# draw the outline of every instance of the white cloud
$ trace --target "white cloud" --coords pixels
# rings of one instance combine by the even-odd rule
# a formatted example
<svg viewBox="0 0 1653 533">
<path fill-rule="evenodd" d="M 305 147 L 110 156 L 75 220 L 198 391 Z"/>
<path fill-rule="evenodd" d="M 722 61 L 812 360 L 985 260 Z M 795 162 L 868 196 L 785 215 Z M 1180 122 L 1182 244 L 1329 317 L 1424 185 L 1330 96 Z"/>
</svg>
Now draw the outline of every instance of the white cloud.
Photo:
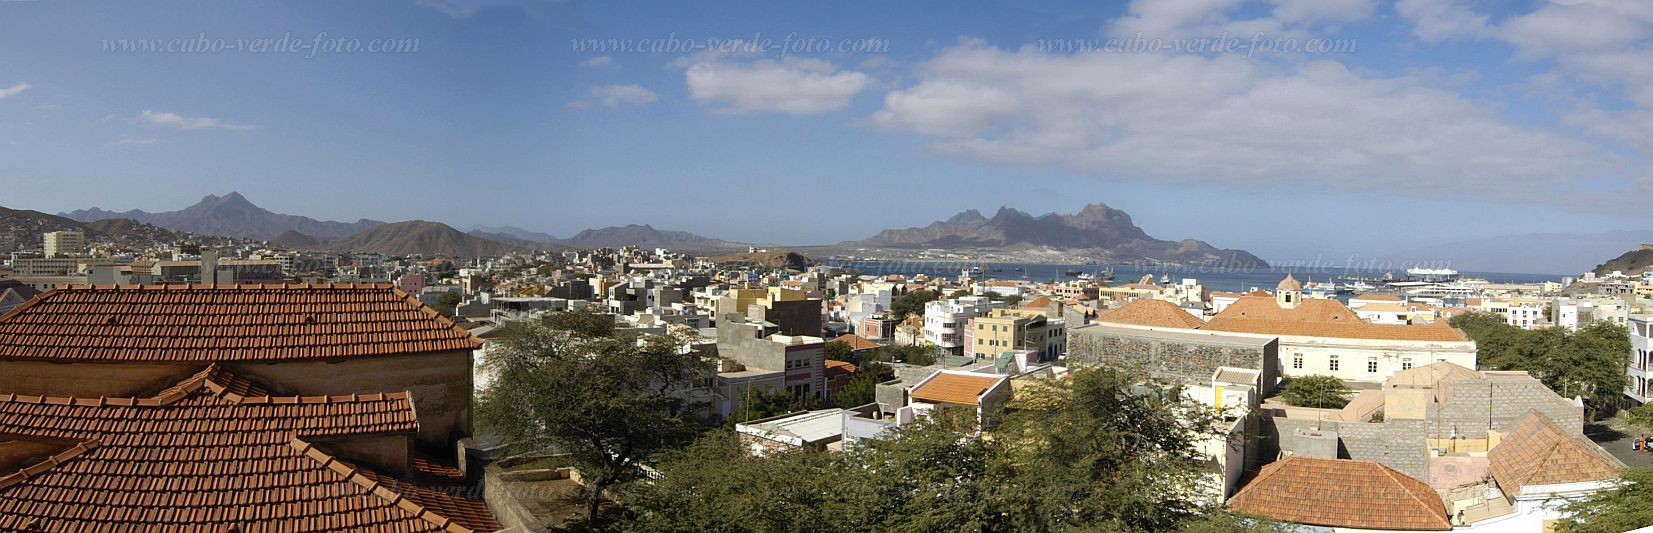
<svg viewBox="0 0 1653 533">
<path fill-rule="evenodd" d="M 137 117 L 140 121 L 155 125 L 173 127 L 186 130 L 209 129 L 244 130 L 255 129 L 255 126 L 230 122 L 218 118 L 204 117 L 187 117 L 174 113 L 145 110 Z"/>
<path fill-rule="evenodd" d="M 1378 4 L 1377 0 L 1268 0 L 1274 5 L 1273 14 L 1276 18 L 1290 22 L 1339 21 L 1345 22 L 1363 20 L 1372 16 Z"/>
<path fill-rule="evenodd" d="M 1394 7 L 1400 15 L 1413 24 L 1412 33 L 1426 42 L 1436 43 L 1448 40 L 1462 38 L 1474 39 L 1489 36 L 1493 31 L 1488 16 L 1475 12 L 1471 8 L 1457 0 L 1398 0 Z"/>
<path fill-rule="evenodd" d="M 416 5 L 438 11 L 456 19 L 467 18 L 474 14 L 475 8 L 454 0 L 416 0 Z"/>
<path fill-rule="evenodd" d="M 645 105 L 658 101 L 658 96 L 651 91 L 639 85 L 633 84 L 629 85 L 608 85 L 593 87 L 590 90 L 591 95 L 604 105 L 608 107 L 617 107 L 621 105 Z"/>
<path fill-rule="evenodd" d="M 934 149 L 942 153 L 993 163 L 1060 166 L 1105 177 L 1239 188 L 1296 187 L 1358 191 L 1384 190 L 1419 196 L 1462 194 L 1485 200 L 1546 201 L 1567 188 L 1570 179 L 1607 173 L 1615 161 L 1594 147 L 1553 132 L 1516 124 L 1452 91 L 1428 84 L 1427 76 L 1392 78 L 1357 75 L 1333 60 L 1281 65 L 1225 54 L 1209 57 L 1166 54 L 1047 54 L 1029 47 L 1015 52 L 968 43 L 947 51 L 921 66 L 919 83 L 887 94 L 884 107 L 871 117 L 875 126 L 935 136 Z"/>
<path fill-rule="evenodd" d="M 121 134 L 114 143 L 121 146 L 137 145 L 148 145 L 157 144 L 163 142 L 160 138 L 139 137 L 125 134 Z"/>
<path fill-rule="evenodd" d="M 31 88 L 31 85 L 25 82 L 20 82 L 8 87 L 0 89 L 0 99 L 14 96 Z"/>
<path fill-rule="evenodd" d="M 1501 25 L 1503 38 L 1520 47 L 1528 53 L 1543 56 L 1565 51 L 1619 49 L 1646 37 L 1649 31 L 1648 20 L 1638 18 L 1635 12 L 1630 12 L 1611 6 L 1593 5 L 1584 3 L 1569 5 L 1550 3 L 1534 12 L 1509 19 Z"/>
<path fill-rule="evenodd" d="M 694 63 L 685 71 L 685 80 L 691 95 L 696 101 L 713 106 L 720 112 L 735 114 L 747 114 L 759 112 L 777 112 L 795 115 L 817 114 L 840 110 L 848 106 L 855 95 L 871 87 L 876 80 L 870 75 L 852 70 L 842 70 L 826 60 L 790 58 L 781 61 L 763 60 L 747 63 L 738 63 L 715 59 Z"/>
<path fill-rule="evenodd" d="M 580 65 L 588 68 L 619 68 L 618 64 L 614 62 L 612 56 L 603 55 L 591 58 L 581 62 Z"/>
</svg>

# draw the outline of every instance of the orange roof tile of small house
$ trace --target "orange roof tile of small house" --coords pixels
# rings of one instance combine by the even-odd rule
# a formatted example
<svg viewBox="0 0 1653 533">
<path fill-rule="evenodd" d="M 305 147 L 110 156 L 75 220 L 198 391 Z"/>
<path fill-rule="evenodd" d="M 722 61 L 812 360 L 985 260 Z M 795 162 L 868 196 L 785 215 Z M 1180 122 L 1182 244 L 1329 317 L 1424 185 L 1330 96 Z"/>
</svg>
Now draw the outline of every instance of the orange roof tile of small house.
<svg viewBox="0 0 1653 533">
<path fill-rule="evenodd" d="M 976 375 L 948 372 L 943 371 L 926 380 L 913 389 L 910 395 L 912 399 L 930 402 L 966 405 L 978 405 L 981 395 L 1005 378 L 1002 376 Z"/>
<path fill-rule="evenodd" d="M 875 349 L 881 346 L 877 342 L 869 340 L 854 334 L 847 334 L 838 337 L 828 342 L 842 343 L 848 345 L 852 351 L 857 351 Z"/>
<path fill-rule="evenodd" d="M 1255 478 L 1227 502 L 1228 507 L 1239 511 L 1295 523 L 1322 526 L 1367 529 L 1412 530 L 1452 530 L 1443 500 L 1429 485 L 1376 462 L 1294 456 L 1264 466 Z"/>
<path fill-rule="evenodd" d="M 1624 464 L 1581 435 L 1568 434 L 1546 417 L 1534 411 L 1514 427 L 1488 455 L 1490 462 L 1489 470 L 1501 489 L 1511 495 L 1519 495 L 1524 486 L 1587 482 L 1617 478 Z"/>
<path fill-rule="evenodd" d="M 1107 312 L 1097 317 L 1096 321 L 1101 322 L 1132 325 L 1193 329 L 1198 328 L 1205 322 L 1172 303 L 1160 300 L 1142 298 L 1133 301 L 1119 308 Z"/>
<path fill-rule="evenodd" d="M 77 286 L 50 290 L 0 316 L 0 358 L 82 361 L 143 361 L 192 362 L 332 358 L 475 349 L 483 342 L 410 295 L 387 284 L 244 284 L 238 285 Z"/>
<path fill-rule="evenodd" d="M 140 398 L 82 398 L 0 395 L 0 433 L 18 441 L 60 443 L 62 451 L 14 472 L 0 472 L 0 530 L 71 531 L 110 530 L 179 530 L 222 531 L 260 529 L 279 524 L 282 530 L 338 531 L 349 530 L 460 532 L 501 528 L 483 502 L 449 490 L 390 477 L 346 462 L 316 448 L 309 442 L 417 432 L 417 422 L 408 393 L 331 396 L 264 396 L 263 387 L 227 373 L 214 365 L 155 396 Z"/>
</svg>

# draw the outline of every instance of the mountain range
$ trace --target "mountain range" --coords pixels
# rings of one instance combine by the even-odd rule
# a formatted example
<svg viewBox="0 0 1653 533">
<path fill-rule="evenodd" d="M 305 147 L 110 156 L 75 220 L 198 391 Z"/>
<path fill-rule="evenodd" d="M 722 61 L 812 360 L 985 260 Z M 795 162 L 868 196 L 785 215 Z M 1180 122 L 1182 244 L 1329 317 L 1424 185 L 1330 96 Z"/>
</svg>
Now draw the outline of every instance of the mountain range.
<svg viewBox="0 0 1653 533">
<path fill-rule="evenodd" d="M 1170 241 L 1155 239 L 1134 224 L 1127 213 L 1099 203 L 1088 205 L 1075 214 L 1048 214 L 1036 216 L 1008 207 L 1002 207 L 990 218 L 975 210 L 969 210 L 923 227 L 885 230 L 867 239 L 844 242 L 839 245 L 875 248 L 943 249 L 975 249 L 1013 251 L 1044 249 L 1086 253 L 1098 262 L 1163 261 L 1185 264 L 1268 265 L 1265 261 L 1244 250 L 1218 248 L 1199 240 Z"/>
<path fill-rule="evenodd" d="M 631 245 L 653 247 L 738 248 L 746 245 L 702 236 L 682 231 L 659 230 L 647 224 L 637 224 L 584 230 L 568 238 L 558 238 L 552 235 L 511 226 L 475 226 L 470 234 L 504 242 L 514 242 L 564 245 L 576 248 L 617 248 Z"/>
<path fill-rule="evenodd" d="M 7 252 L 23 249 L 38 249 L 41 244 L 42 233 L 66 230 L 80 230 L 93 240 L 108 240 L 124 246 L 143 246 L 187 240 L 190 236 L 185 233 L 121 218 L 107 219 L 86 223 L 61 216 L 30 210 L 17 210 L 0 207 L 0 252 Z"/>
<path fill-rule="evenodd" d="M 383 224 L 325 245 L 327 249 L 343 252 L 366 252 L 397 256 L 421 255 L 427 257 L 441 256 L 454 257 L 478 257 L 497 256 L 512 252 L 527 251 L 527 248 L 465 233 L 439 222 L 417 220 L 411 221 Z"/>
<path fill-rule="evenodd" d="M 308 217 L 275 213 L 254 205 L 236 191 L 223 196 L 208 195 L 199 202 L 182 210 L 152 213 L 139 210 L 115 212 L 94 207 L 59 214 L 84 223 L 113 218 L 125 218 L 170 229 L 206 235 L 215 235 L 266 240 L 290 231 L 325 240 L 339 239 L 385 223 L 381 221 L 362 219 L 352 223 L 316 220 Z"/>
</svg>

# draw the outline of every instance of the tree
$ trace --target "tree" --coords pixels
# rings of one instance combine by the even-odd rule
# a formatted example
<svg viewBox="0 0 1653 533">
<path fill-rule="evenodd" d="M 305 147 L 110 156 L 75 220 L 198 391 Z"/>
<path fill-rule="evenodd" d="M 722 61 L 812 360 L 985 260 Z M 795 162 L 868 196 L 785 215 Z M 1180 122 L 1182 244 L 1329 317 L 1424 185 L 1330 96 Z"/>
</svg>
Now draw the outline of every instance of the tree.
<svg viewBox="0 0 1653 533">
<path fill-rule="evenodd" d="M 826 359 L 837 361 L 855 362 L 855 356 L 853 348 L 846 342 L 838 342 L 834 341 L 825 343 L 824 350 Z"/>
<path fill-rule="evenodd" d="M 727 421 L 729 425 L 790 413 L 815 409 L 819 403 L 814 397 L 803 397 L 784 390 L 773 390 L 757 391 L 749 389 L 741 401 L 741 407 L 732 413 Z"/>
<path fill-rule="evenodd" d="M 697 355 L 678 353 L 683 339 L 655 336 L 635 339 L 589 336 L 573 331 L 555 329 L 549 321 L 513 329 L 484 362 L 484 368 L 494 374 L 492 385 L 480 391 L 476 410 L 484 432 L 536 449 L 551 447 L 566 453 L 585 476 L 587 487 L 587 520 L 594 523 L 605 492 L 643 477 L 642 466 L 658 454 L 689 441 L 705 427 L 705 407 L 689 401 L 691 391 L 715 370 Z"/>
<path fill-rule="evenodd" d="M 1633 427 L 1646 431 L 1653 431 L 1653 403 L 1647 403 L 1636 407 L 1626 410 L 1624 414 L 1624 419 L 1626 423 Z"/>
<path fill-rule="evenodd" d="M 853 407 L 868 404 L 876 401 L 876 385 L 894 378 L 893 370 L 887 365 L 880 361 L 874 360 L 867 360 L 859 364 L 855 373 L 845 385 L 838 391 L 837 402 L 840 407 Z"/>
<path fill-rule="evenodd" d="M 1556 531 L 1563 533 L 1616 533 L 1645 527 L 1653 524 L 1653 486 L 1653 467 L 1626 469 L 1614 487 L 1596 492 L 1584 498 L 1570 502 L 1562 509 L 1567 516 L 1556 524 Z"/>
<path fill-rule="evenodd" d="M 1351 391 L 1342 380 L 1332 376 L 1322 375 L 1310 375 L 1291 378 L 1282 393 L 1282 398 L 1291 405 L 1301 407 L 1339 409 L 1348 404 Z"/>
<path fill-rule="evenodd" d="M 937 300 L 941 294 L 937 291 L 931 290 L 917 290 L 895 297 L 891 306 L 891 312 L 900 320 L 912 315 L 922 315 L 926 303 Z"/>
<path fill-rule="evenodd" d="M 449 291 L 438 295 L 432 307 L 445 317 L 455 317 L 457 307 L 461 302 L 461 298 L 459 294 Z"/>
<path fill-rule="evenodd" d="M 634 531 L 1166 531 L 1183 529 L 1202 532 L 1279 531 L 1272 522 L 1229 516 L 1214 499 L 1199 496 L 1205 471 L 1198 443 L 1212 434 L 1215 416 L 1171 388 L 1134 392 L 1132 379 L 1109 369 L 1075 371 L 1071 379 L 1037 382 L 1012 404 L 992 439 L 961 437 L 960 430 L 971 431 L 976 417 L 971 410 L 942 409 L 876 439 L 863 440 L 839 453 L 787 452 L 751 457 L 729 431 L 715 431 L 682 450 L 669 453 L 659 464 L 660 479 L 627 495 L 633 512 L 622 529 Z"/>
<path fill-rule="evenodd" d="M 970 296 L 970 291 L 966 289 L 958 289 L 949 294 L 949 298 L 954 299 Z"/>
<path fill-rule="evenodd" d="M 612 315 L 594 310 L 588 307 L 581 307 L 550 313 L 543 315 L 540 321 L 545 327 L 555 330 L 569 331 L 588 338 L 609 338 L 614 336 L 615 329 L 615 321 Z"/>
<path fill-rule="evenodd" d="M 1608 322 L 1595 322 L 1573 333 L 1559 328 L 1527 330 L 1508 325 L 1500 316 L 1489 313 L 1473 312 L 1451 318 L 1451 325 L 1464 331 L 1477 345 L 1479 363 L 1485 369 L 1527 371 L 1562 397 L 1584 397 L 1587 418 L 1594 419 L 1598 413 L 1608 410 L 1629 383 L 1625 370 L 1631 350 L 1627 328 Z"/>
</svg>

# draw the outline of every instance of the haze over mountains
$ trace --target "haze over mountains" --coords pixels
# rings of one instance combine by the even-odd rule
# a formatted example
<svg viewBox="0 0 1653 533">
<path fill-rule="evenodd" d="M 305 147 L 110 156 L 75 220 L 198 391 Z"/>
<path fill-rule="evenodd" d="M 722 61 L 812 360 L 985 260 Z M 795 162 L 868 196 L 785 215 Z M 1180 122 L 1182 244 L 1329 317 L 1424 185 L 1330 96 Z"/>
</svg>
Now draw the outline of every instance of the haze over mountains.
<svg viewBox="0 0 1653 533">
<path fill-rule="evenodd" d="M 1101 262 L 1146 260 L 1167 261 L 1188 264 L 1208 264 L 1220 262 L 1232 265 L 1267 265 L 1265 261 L 1243 250 L 1217 248 L 1199 240 L 1166 241 L 1153 238 L 1133 223 L 1127 213 L 1099 203 L 1086 206 L 1075 214 L 1048 214 L 1037 216 L 1003 206 L 990 218 L 973 209 L 923 227 L 885 230 L 867 239 L 845 242 L 840 245 L 879 248 L 963 248 L 1011 251 L 1041 249 L 1085 252 Z"/>
<path fill-rule="evenodd" d="M 200 234 L 250 238 L 267 240 L 288 231 L 295 231 L 304 235 L 325 240 L 339 239 L 385 223 L 377 220 L 361 219 L 352 223 L 316 220 L 308 217 L 275 213 L 254 205 L 236 191 L 223 196 L 209 195 L 196 204 L 181 210 L 152 213 L 136 209 L 124 212 L 114 212 L 96 208 L 78 210 L 60 215 L 83 222 L 91 222 L 104 219 L 125 218 L 166 228 Z"/>
<path fill-rule="evenodd" d="M 527 248 L 467 234 L 440 222 L 416 220 L 379 225 L 343 239 L 325 244 L 326 249 L 344 252 L 368 252 L 396 256 L 421 255 L 427 257 L 439 256 L 456 257 L 475 257 L 496 256 L 511 252 L 527 251 Z"/>
</svg>

